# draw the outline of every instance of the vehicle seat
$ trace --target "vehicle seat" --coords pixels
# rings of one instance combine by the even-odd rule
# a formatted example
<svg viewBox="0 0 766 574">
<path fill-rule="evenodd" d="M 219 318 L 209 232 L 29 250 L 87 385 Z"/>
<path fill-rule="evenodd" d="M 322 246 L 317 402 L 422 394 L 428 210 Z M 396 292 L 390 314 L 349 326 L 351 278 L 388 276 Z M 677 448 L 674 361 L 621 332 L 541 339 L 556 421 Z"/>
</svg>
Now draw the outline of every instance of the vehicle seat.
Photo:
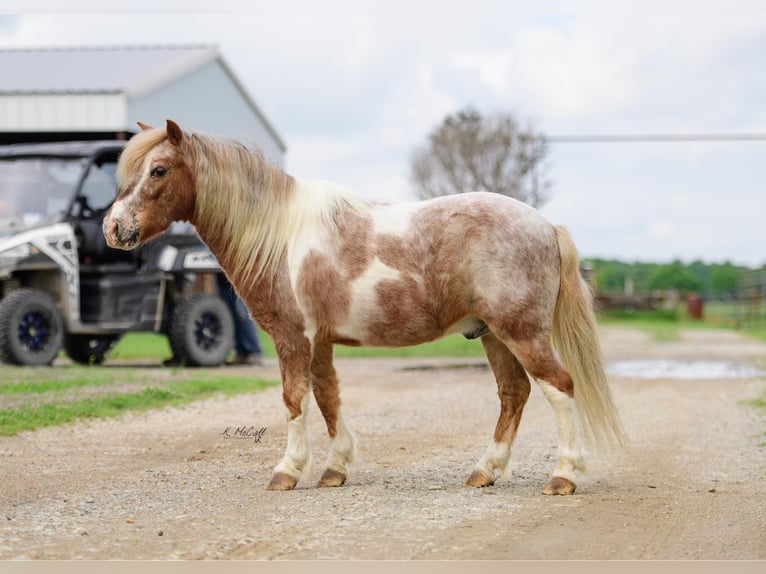
<svg viewBox="0 0 766 574">
<path fill-rule="evenodd" d="M 78 221 L 75 225 L 75 232 L 78 242 L 78 255 L 81 265 L 107 265 L 113 263 L 135 262 L 137 258 L 137 250 L 126 251 L 109 247 L 106 242 L 102 229 L 103 215 L 92 219 L 85 219 Z"/>
</svg>

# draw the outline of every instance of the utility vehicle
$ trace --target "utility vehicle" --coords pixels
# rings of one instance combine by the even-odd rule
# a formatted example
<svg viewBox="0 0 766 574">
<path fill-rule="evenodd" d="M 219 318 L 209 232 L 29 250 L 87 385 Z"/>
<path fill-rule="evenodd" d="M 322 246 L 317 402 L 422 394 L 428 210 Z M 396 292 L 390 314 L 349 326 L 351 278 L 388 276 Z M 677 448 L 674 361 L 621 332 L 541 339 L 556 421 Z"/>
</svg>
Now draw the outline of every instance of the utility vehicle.
<svg viewBox="0 0 766 574">
<path fill-rule="evenodd" d="M 116 196 L 116 164 L 125 142 L 113 141 L 0 145 L 0 362 L 21 365 L 50 365 L 63 349 L 75 363 L 101 364 L 115 343 L 127 332 L 144 331 L 166 334 L 175 358 L 189 366 L 211 366 L 223 363 L 232 345 L 234 327 L 230 312 L 222 298 L 195 287 L 202 274 L 222 273 L 218 263 L 191 228 L 168 232 L 138 250 L 124 251 L 108 248 L 102 233 L 102 218 Z"/>
</svg>

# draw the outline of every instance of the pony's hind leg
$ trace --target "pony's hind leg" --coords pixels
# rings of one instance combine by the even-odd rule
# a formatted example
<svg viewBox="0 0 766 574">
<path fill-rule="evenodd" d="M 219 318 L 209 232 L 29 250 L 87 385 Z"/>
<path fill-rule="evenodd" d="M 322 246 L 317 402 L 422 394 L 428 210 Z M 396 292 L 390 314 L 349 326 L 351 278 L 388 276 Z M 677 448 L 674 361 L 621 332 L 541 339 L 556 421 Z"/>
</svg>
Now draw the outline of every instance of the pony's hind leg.
<svg viewBox="0 0 766 574">
<path fill-rule="evenodd" d="M 354 460 L 356 453 L 356 439 L 346 425 L 340 411 L 340 400 L 337 376 L 332 361 L 332 345 L 326 344 L 316 346 L 311 366 L 312 388 L 316 401 L 325 420 L 329 435 L 333 439 L 332 446 L 323 475 L 320 479 L 318 486 L 340 486 L 345 483 L 348 473 L 348 467 Z"/>
<path fill-rule="evenodd" d="M 501 408 L 493 439 L 485 453 L 476 465 L 472 473 L 466 482 L 466 486 L 482 487 L 494 484 L 497 475 L 502 475 L 506 470 L 510 460 L 511 448 L 515 439 L 522 413 L 530 392 L 530 382 L 525 370 L 517 359 L 503 343 L 490 333 L 482 337 L 482 343 L 496 379 Z"/>
<path fill-rule="evenodd" d="M 583 471 L 585 467 L 575 428 L 574 405 L 573 394 L 574 390 L 572 378 L 556 358 L 547 336 L 531 341 L 515 341 L 511 343 L 511 348 L 527 370 L 537 381 L 546 398 L 553 408 L 556 416 L 558 441 L 558 457 L 552 479 L 546 486 L 543 492 L 550 495 L 566 495 L 574 493 L 576 486 L 576 470 Z"/>
<path fill-rule="evenodd" d="M 558 437 L 558 459 L 551 481 L 547 484 L 543 492 L 549 495 L 563 495 L 572 494 L 576 488 L 575 475 L 576 470 L 585 471 L 585 464 L 578 444 L 574 421 L 574 411 L 573 398 L 550 384 L 538 379 L 538 384 L 549 402 L 552 406 L 556 414 Z"/>
</svg>

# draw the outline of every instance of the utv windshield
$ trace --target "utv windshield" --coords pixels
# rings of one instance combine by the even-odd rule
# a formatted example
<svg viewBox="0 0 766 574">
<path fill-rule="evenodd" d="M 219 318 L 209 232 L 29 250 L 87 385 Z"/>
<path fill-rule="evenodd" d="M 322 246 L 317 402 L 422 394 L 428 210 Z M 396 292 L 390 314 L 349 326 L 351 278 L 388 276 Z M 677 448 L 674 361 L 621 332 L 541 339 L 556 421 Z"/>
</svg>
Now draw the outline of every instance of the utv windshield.
<svg viewBox="0 0 766 574">
<path fill-rule="evenodd" d="M 82 173 L 84 160 L 80 158 L 26 157 L 21 158 L 3 157 L 0 161 L 0 228 L 23 226 L 29 226 L 61 219 L 72 200 L 78 180 Z"/>
</svg>

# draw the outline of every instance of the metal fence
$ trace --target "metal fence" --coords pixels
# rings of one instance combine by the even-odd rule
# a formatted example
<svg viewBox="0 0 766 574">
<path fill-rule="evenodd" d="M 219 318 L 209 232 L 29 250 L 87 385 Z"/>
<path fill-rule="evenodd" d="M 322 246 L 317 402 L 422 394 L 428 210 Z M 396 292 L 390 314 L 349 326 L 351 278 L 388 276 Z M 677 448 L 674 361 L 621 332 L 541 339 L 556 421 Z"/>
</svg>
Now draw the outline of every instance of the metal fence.
<svg viewBox="0 0 766 574">
<path fill-rule="evenodd" d="M 735 290 L 727 292 L 707 294 L 705 298 L 705 321 L 733 325 L 738 328 L 766 328 L 766 270 L 761 269 L 750 272 L 743 276 Z"/>
<path fill-rule="evenodd" d="M 738 311 L 737 322 L 738 326 L 747 327 L 761 327 L 766 326 L 766 270 L 757 270 L 749 273 L 741 280 L 737 290 Z"/>
</svg>

